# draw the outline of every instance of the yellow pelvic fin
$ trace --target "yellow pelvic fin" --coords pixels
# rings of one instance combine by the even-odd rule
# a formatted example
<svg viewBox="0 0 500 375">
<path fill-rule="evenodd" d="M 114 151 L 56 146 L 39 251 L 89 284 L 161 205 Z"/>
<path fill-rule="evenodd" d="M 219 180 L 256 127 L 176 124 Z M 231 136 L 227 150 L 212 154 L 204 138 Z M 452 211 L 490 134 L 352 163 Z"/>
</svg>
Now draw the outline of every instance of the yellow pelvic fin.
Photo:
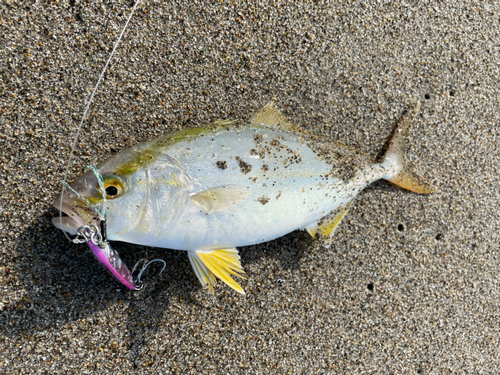
<svg viewBox="0 0 500 375">
<path fill-rule="evenodd" d="M 314 238 L 322 238 L 331 239 L 336 228 L 340 223 L 352 205 L 353 199 L 338 208 L 333 212 L 328 215 L 322 219 L 314 226 L 306 228 L 307 232 Z"/>
<path fill-rule="evenodd" d="M 249 186 L 237 185 L 226 185 L 212 188 L 205 190 L 191 196 L 191 199 L 204 208 L 207 213 L 212 213 L 222 211 L 233 206 L 242 201 L 249 195 L 250 191 Z"/>
<path fill-rule="evenodd" d="M 216 283 L 216 277 L 221 280 L 233 289 L 239 293 L 245 294 L 240 285 L 232 279 L 230 275 L 234 275 L 245 279 L 242 275 L 244 272 L 241 266 L 239 252 L 234 248 L 229 249 L 213 250 L 188 251 L 189 260 L 203 288 L 208 288 L 212 294 L 214 291 L 213 287 Z"/>
<path fill-rule="evenodd" d="M 273 102 L 270 102 L 265 106 L 253 116 L 249 121 L 254 124 L 273 128 L 279 130 L 293 131 L 295 127 L 283 116 L 275 106 Z"/>
</svg>

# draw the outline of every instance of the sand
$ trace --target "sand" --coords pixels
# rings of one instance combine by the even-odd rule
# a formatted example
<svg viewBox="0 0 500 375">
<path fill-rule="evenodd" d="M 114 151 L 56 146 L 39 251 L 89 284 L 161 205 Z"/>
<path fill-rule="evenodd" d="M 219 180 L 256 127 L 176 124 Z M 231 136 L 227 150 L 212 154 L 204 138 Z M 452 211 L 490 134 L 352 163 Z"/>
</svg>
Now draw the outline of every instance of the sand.
<svg viewBox="0 0 500 375">
<path fill-rule="evenodd" d="M 11 374 L 131 374 L 369 374 L 495 374 L 500 367 L 499 165 L 500 4 L 493 2 L 296 2 L 142 1 L 108 71 L 81 134 L 69 178 L 128 146 L 164 133 L 227 118 L 246 119 L 272 99 L 291 122 L 355 149 L 371 160 L 377 156 L 403 111 L 418 100 L 422 108 L 409 136 L 408 151 L 411 164 L 439 189 L 434 195 L 416 195 L 381 180 L 363 191 L 338 229 L 333 243 L 328 249 L 300 231 L 270 242 L 240 249 L 247 278 L 241 283 L 247 294 L 242 296 L 219 284 L 213 296 L 201 289 L 184 252 L 113 243 L 129 267 L 142 258 L 164 258 L 168 267 L 160 277 L 155 265 L 145 275 L 145 289 L 130 293 L 102 270 L 85 245 L 72 244 L 51 223 L 51 204 L 59 192 L 71 144 L 87 98 L 130 11 L 132 1 L 2 1 L 0 8 L 0 225 L 2 245 L 0 259 L 0 372 Z"/>
</svg>

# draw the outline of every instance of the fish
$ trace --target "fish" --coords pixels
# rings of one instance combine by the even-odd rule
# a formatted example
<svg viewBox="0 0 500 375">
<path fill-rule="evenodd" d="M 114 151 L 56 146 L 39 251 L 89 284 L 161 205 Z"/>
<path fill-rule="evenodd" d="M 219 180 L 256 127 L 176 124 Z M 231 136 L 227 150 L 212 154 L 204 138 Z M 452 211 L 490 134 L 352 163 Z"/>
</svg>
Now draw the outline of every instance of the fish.
<svg viewBox="0 0 500 375">
<path fill-rule="evenodd" d="M 67 216 L 53 218 L 53 223 L 57 228 L 75 236 L 83 226 L 101 227 L 104 212 L 107 240 L 186 251 L 195 274 L 203 287 L 213 293 L 218 278 L 238 293 L 245 293 L 235 277 L 245 278 L 237 248 L 273 240 L 296 230 L 305 230 L 314 238 L 330 245 L 336 229 L 360 192 L 373 182 L 383 179 L 416 193 L 428 194 L 437 191 L 428 181 L 411 170 L 406 162 L 404 143 L 411 123 L 419 109 L 418 103 L 402 115 L 382 157 L 377 162 L 370 161 L 342 144 L 321 137 L 289 122 L 278 109 L 274 102 L 270 102 L 248 120 L 220 120 L 206 126 L 180 130 L 136 145 L 117 153 L 77 178 L 53 203 Z M 121 261 L 115 251 L 112 256 Z"/>
</svg>

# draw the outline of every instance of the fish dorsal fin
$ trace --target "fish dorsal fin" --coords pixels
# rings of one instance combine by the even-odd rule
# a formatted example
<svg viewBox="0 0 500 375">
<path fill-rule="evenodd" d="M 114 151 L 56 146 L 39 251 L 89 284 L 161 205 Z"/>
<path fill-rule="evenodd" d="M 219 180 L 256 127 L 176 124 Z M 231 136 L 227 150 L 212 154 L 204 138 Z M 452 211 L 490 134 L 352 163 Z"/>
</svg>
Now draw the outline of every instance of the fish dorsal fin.
<svg viewBox="0 0 500 375">
<path fill-rule="evenodd" d="M 196 275 L 203 287 L 209 289 L 211 293 L 215 292 L 213 288 L 216 283 L 216 276 L 226 284 L 239 293 L 245 294 L 243 290 L 239 284 L 231 278 L 231 274 L 244 279 L 242 275 L 244 272 L 241 266 L 240 257 L 236 248 L 229 248 L 231 249 L 210 250 L 188 251 L 189 259 Z"/>
<path fill-rule="evenodd" d="M 195 194 L 190 197 L 192 200 L 204 208 L 206 213 L 212 213 L 222 211 L 233 206 L 242 201 L 249 195 L 250 191 L 249 186 L 237 185 L 225 185 L 207 189 Z"/>
<path fill-rule="evenodd" d="M 217 129 L 223 128 L 230 129 L 237 127 L 239 124 L 239 122 L 235 120 L 231 119 L 227 119 L 223 120 L 218 120 L 213 123 L 213 126 Z"/>
<path fill-rule="evenodd" d="M 259 111 L 250 119 L 250 123 L 261 126 L 268 127 L 278 130 L 293 131 L 295 127 L 280 113 L 273 102 L 270 102 Z"/>
<path fill-rule="evenodd" d="M 331 239 L 336 228 L 340 223 L 350 208 L 352 204 L 353 200 L 352 200 L 338 207 L 335 211 L 319 221 L 316 225 L 306 228 L 307 232 L 314 238 L 327 239 L 327 243 Z"/>
</svg>

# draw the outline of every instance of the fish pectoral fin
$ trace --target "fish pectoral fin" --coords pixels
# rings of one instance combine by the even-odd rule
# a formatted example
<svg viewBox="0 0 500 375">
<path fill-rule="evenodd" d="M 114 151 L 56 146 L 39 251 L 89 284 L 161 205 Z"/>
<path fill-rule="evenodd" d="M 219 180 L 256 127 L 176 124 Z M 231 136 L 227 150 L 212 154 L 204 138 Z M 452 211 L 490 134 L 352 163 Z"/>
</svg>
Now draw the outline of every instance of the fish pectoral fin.
<svg viewBox="0 0 500 375">
<path fill-rule="evenodd" d="M 249 195 L 250 191 L 249 186 L 237 185 L 225 185 L 207 189 L 195 194 L 190 197 L 193 201 L 203 207 L 207 213 L 212 213 L 222 211 L 235 205 L 244 200 Z"/>
<path fill-rule="evenodd" d="M 331 213 L 319 221 L 316 225 L 306 228 L 307 232 L 314 238 L 320 238 L 324 239 L 331 240 L 335 230 L 351 207 L 353 200 L 352 200 L 338 207 L 335 211 Z"/>
<path fill-rule="evenodd" d="M 236 248 L 229 248 L 231 249 L 209 250 L 188 251 L 189 260 L 203 288 L 208 288 L 213 295 L 214 290 L 213 288 L 216 283 L 216 277 L 221 280 L 233 289 L 239 293 L 245 294 L 243 290 L 239 284 L 230 277 L 234 275 L 244 279 L 242 275 L 244 272 L 240 262 L 240 257 Z"/>
<path fill-rule="evenodd" d="M 273 102 L 270 102 L 259 111 L 250 119 L 250 123 L 263 126 L 281 130 L 293 131 L 295 127 L 283 116 L 275 106 Z"/>
</svg>

